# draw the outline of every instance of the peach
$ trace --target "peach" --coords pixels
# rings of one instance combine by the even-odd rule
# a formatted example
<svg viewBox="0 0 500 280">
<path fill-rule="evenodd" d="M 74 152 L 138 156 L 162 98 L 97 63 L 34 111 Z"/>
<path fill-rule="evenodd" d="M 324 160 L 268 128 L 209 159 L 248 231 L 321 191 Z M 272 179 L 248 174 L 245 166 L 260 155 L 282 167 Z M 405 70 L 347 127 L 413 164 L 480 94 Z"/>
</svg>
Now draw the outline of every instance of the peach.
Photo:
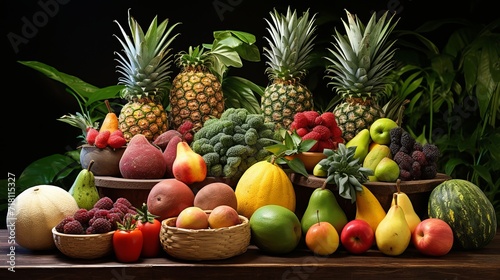
<svg viewBox="0 0 500 280">
<path fill-rule="evenodd" d="M 240 224 L 241 222 L 240 218 L 237 212 L 233 207 L 226 205 L 221 205 L 214 208 L 211 212 L 208 217 L 208 223 L 210 228 L 217 228 L 228 227 Z"/>
<path fill-rule="evenodd" d="M 182 210 L 176 220 L 176 227 L 180 228 L 191 229 L 204 229 L 208 228 L 208 215 L 199 207 L 192 206 L 186 208 Z"/>
<path fill-rule="evenodd" d="M 165 179 L 157 183 L 149 192 L 147 200 L 147 205 L 150 213 L 159 216 L 159 220 L 162 220 L 173 217 L 178 216 L 181 211 L 187 207 L 193 206 L 194 198 L 194 193 L 188 185 L 174 178 Z"/>
</svg>

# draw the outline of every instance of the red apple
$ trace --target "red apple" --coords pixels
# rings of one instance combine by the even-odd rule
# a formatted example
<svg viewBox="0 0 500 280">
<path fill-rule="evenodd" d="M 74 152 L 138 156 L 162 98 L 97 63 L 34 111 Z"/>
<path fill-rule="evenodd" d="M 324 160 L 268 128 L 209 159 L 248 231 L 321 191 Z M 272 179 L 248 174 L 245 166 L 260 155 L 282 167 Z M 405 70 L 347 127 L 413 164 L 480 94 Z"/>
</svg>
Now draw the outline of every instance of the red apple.
<svg viewBox="0 0 500 280">
<path fill-rule="evenodd" d="M 375 239 L 374 231 L 371 227 L 365 220 L 355 219 L 348 222 L 344 227 L 341 232 L 341 243 L 347 251 L 353 254 L 360 254 L 364 253 L 370 249 L 374 243 Z"/>
<path fill-rule="evenodd" d="M 452 248 L 454 240 L 452 228 L 443 220 L 436 218 L 427 218 L 419 223 L 416 227 L 412 235 L 412 243 L 420 253 L 431 256 L 442 256 L 447 254 Z"/>
</svg>

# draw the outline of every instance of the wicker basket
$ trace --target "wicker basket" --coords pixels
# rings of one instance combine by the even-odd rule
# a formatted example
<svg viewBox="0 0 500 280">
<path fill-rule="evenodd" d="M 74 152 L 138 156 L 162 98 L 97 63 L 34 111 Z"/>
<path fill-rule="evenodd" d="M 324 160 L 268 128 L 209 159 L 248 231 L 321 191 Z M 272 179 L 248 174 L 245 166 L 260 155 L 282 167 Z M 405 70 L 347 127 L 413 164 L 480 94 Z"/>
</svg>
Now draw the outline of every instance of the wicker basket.
<svg viewBox="0 0 500 280">
<path fill-rule="evenodd" d="M 245 253 L 250 243 L 251 234 L 249 220 L 245 217 L 240 215 L 241 224 L 229 227 L 214 229 L 203 229 L 195 230 L 179 228 L 175 227 L 176 217 L 166 219 L 162 221 L 162 227 L 160 233 L 160 240 L 164 251 L 173 257 L 185 260 L 216 260 L 228 258 Z M 210 211 L 205 212 L 210 213 Z"/>
<path fill-rule="evenodd" d="M 65 255 L 72 258 L 83 259 L 94 259 L 106 256 L 113 251 L 112 239 L 113 237 L 114 231 L 102 234 L 64 234 L 56 231 L 55 226 L 52 230 L 54 243 L 59 250 Z"/>
</svg>

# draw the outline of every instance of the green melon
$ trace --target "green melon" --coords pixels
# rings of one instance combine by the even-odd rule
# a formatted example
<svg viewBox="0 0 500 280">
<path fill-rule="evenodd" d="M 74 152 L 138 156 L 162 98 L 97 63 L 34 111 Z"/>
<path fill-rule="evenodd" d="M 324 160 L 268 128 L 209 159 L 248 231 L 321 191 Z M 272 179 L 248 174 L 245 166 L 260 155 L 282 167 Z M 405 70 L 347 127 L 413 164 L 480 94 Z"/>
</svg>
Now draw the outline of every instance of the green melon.
<svg viewBox="0 0 500 280">
<path fill-rule="evenodd" d="M 460 179 L 452 179 L 444 182 L 439 185 L 431 192 L 428 203 L 428 213 L 429 217 L 442 219 L 450 225 L 454 233 L 455 244 L 464 249 L 477 249 L 486 246 L 495 236 L 497 229 L 497 220 L 494 207 L 481 189 L 474 184 L 468 181 Z"/>
</svg>

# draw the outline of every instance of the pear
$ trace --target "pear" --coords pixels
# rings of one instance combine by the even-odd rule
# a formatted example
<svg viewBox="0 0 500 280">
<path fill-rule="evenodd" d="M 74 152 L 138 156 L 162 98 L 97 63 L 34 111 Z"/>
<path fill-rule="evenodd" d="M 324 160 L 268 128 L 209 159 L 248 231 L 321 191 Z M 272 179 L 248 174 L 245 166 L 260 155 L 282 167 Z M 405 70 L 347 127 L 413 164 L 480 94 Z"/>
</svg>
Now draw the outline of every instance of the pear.
<svg viewBox="0 0 500 280">
<path fill-rule="evenodd" d="M 371 227 L 374 232 L 375 232 L 379 224 L 384 218 L 386 216 L 386 212 L 378 200 L 369 189 L 362 185 L 362 191 L 356 191 L 356 212 L 355 219 L 360 219 L 366 221 Z"/>
<path fill-rule="evenodd" d="M 105 103 L 108 110 L 108 112 L 105 117 L 103 121 L 99 130 L 99 132 L 108 131 L 111 133 L 118 130 L 119 128 L 119 121 L 117 116 L 113 111 L 110 105 L 108 100 L 105 100 Z"/>
<path fill-rule="evenodd" d="M 400 173 L 400 169 L 398 164 L 392 159 L 388 157 L 384 157 L 377 165 L 375 168 L 374 172 L 374 176 L 376 177 L 378 181 L 387 182 L 396 182 L 396 181 L 399 177 Z"/>
<path fill-rule="evenodd" d="M 375 232 L 375 240 L 378 248 L 384 255 L 396 256 L 402 254 L 406 249 L 408 247 L 411 240 L 411 232 L 405 217 L 405 215 L 402 207 L 398 205 L 397 194 L 393 194 L 393 199 L 395 199 L 395 204 L 390 207 L 385 217 L 379 224 Z"/>
<path fill-rule="evenodd" d="M 321 222 L 328 222 L 334 226 L 337 232 L 341 232 L 348 220 L 345 213 L 338 203 L 333 192 L 325 187 L 325 183 L 323 186 L 315 189 L 311 195 L 306 209 L 301 219 L 302 233 L 306 234 L 308 229 L 314 224 Z"/>
<path fill-rule="evenodd" d="M 177 145 L 176 155 L 172 167 L 172 171 L 174 178 L 178 180 L 183 182 L 188 185 L 197 182 L 201 182 L 206 179 L 207 171 L 207 167 L 206 163 L 203 158 L 200 154 L 194 152 L 186 141 L 180 141 Z"/>
<path fill-rule="evenodd" d="M 318 163 L 314 166 L 313 171 L 313 175 L 317 177 L 327 177 L 327 171 L 323 169 L 321 165 Z"/>
<path fill-rule="evenodd" d="M 402 208 L 407 222 L 409 227 L 412 234 L 417 226 L 421 221 L 420 217 L 416 213 L 414 210 L 412 203 L 410 199 L 406 193 L 400 191 L 400 179 L 398 179 L 397 182 L 397 190 L 396 197 L 393 197 L 392 201 L 391 206 L 396 204 L 396 199 L 398 204 L 401 208 Z"/>
<path fill-rule="evenodd" d="M 363 163 L 363 167 L 368 168 L 375 172 L 375 170 L 377 166 L 383 158 L 388 157 L 390 158 L 392 156 L 391 153 L 389 146 L 381 144 L 377 144 L 373 141 L 370 145 L 369 151 L 368 153 L 364 159 Z M 378 181 L 378 179 L 375 175 L 372 175 L 368 176 L 369 181 Z M 373 146 L 372 148 L 372 144 L 374 144 Z M 398 175 L 399 177 L 399 172 Z"/>
<path fill-rule="evenodd" d="M 90 170 L 95 160 L 91 160 L 88 167 L 81 170 L 77 176 L 72 186 L 68 191 L 70 195 L 74 198 L 79 208 L 84 208 L 88 210 L 92 209 L 96 203 L 100 198 L 97 188 L 95 184 L 95 178 L 93 172 Z"/>
<path fill-rule="evenodd" d="M 370 131 L 367 129 L 363 129 L 344 145 L 347 147 L 356 146 L 356 149 L 354 157 L 359 159 L 359 162 L 363 162 L 365 158 L 369 151 L 369 147 L 371 140 L 370 135 Z"/>
</svg>

